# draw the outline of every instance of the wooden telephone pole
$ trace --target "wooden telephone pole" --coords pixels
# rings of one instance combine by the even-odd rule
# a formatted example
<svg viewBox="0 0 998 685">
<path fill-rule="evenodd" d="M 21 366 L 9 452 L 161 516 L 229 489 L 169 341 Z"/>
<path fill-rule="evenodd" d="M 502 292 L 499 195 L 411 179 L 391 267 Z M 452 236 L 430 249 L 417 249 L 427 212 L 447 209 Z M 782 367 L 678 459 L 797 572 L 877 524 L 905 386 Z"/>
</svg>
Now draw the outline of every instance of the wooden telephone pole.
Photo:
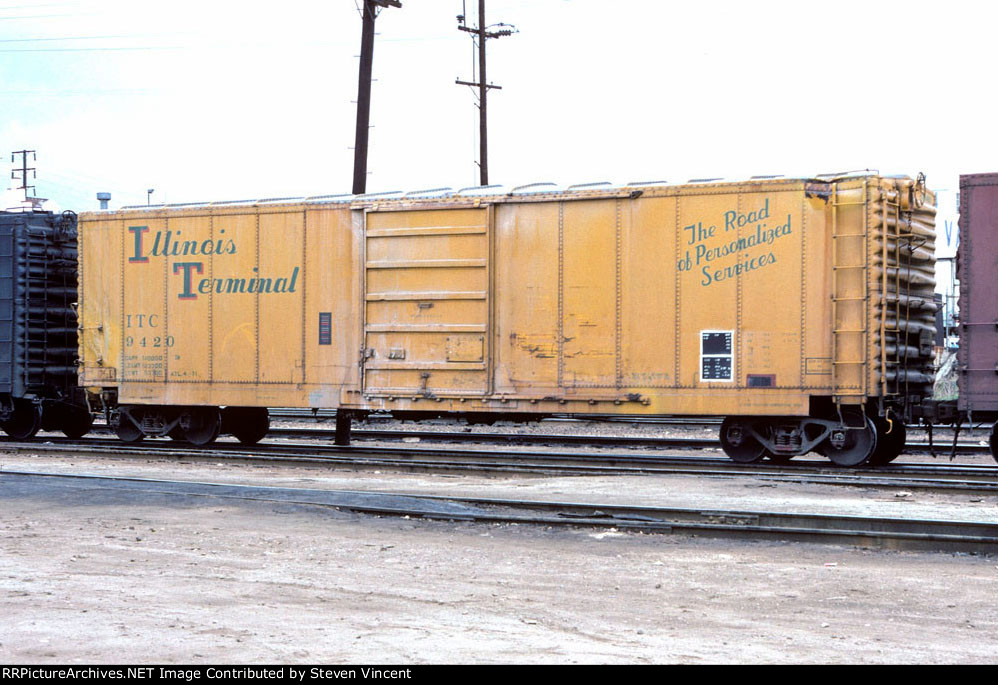
<svg viewBox="0 0 998 685">
<path fill-rule="evenodd" d="M 28 154 L 32 155 L 33 161 L 37 159 L 36 154 L 34 150 L 23 150 L 10 153 L 12 164 L 18 154 L 22 157 L 20 170 L 14 169 L 11 174 L 11 178 L 17 178 L 18 172 L 20 175 L 21 186 L 16 189 L 24 190 L 24 198 L 26 202 L 30 199 L 30 191 L 34 190 L 36 186 L 28 184 L 28 173 L 31 172 L 33 179 L 37 177 L 35 168 L 27 166 L 28 162 Z"/>
<path fill-rule="evenodd" d="M 497 24 L 490 27 L 486 25 L 485 14 L 485 0 L 478 0 L 478 27 L 470 27 L 466 25 L 465 14 L 458 15 L 458 30 L 470 33 L 477 44 L 478 58 L 478 82 L 457 80 L 456 84 L 478 88 L 479 125 L 480 129 L 479 144 L 480 185 L 484 186 L 488 185 L 487 105 L 487 93 L 489 89 L 501 89 L 500 86 L 486 83 L 486 43 L 488 39 L 508 36 L 516 31 L 515 27 L 502 23 Z"/>
<path fill-rule="evenodd" d="M 353 183 L 352 193 L 361 194 L 366 193 L 368 145 L 369 134 L 370 104 L 375 28 L 375 21 L 380 10 L 386 7 L 401 8 L 401 2 L 397 0 L 363 0 L 363 20 L 358 90 Z"/>
</svg>

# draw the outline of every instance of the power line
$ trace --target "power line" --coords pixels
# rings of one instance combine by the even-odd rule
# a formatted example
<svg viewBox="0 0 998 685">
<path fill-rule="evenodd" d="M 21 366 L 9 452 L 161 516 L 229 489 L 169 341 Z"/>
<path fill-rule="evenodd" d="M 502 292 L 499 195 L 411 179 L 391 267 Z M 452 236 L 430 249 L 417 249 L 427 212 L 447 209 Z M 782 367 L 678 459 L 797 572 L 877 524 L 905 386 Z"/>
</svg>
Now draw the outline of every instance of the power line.
<svg viewBox="0 0 998 685">
<path fill-rule="evenodd" d="M 58 89 L 51 90 L 29 89 L 0 90 L 0 95 L 16 95 L 50 97 L 75 96 L 118 95 L 129 95 L 142 94 L 147 95 L 170 92 L 166 89 L 160 88 L 122 88 L 118 89 L 84 89 L 80 90 Z"/>
<path fill-rule="evenodd" d="M 158 34 L 131 34 L 109 35 L 72 36 L 50 37 L 39 37 L 0 39 L 0 43 L 21 43 L 42 42 L 95 40 L 100 39 L 119 40 L 145 38 L 171 38 L 181 35 L 197 35 L 195 34 L 180 34 L 160 33 Z M 378 42 L 414 42 L 447 41 L 458 40 L 452 35 L 440 35 L 438 36 L 415 36 L 388 38 L 380 38 Z M 308 45 L 323 46 L 329 46 L 328 41 L 307 43 Z M 295 41 L 295 44 L 300 44 L 300 41 Z M 283 43 L 273 43 L 278 46 Z M 212 45 L 217 44 L 213 41 Z"/>
<path fill-rule="evenodd" d="M 480 185 L 488 186 L 487 104 L 487 92 L 491 89 L 501 89 L 501 87 L 487 82 L 486 75 L 486 40 L 512 35 L 517 29 L 511 25 L 500 23 L 489 26 L 485 20 L 485 0 L 478 0 L 478 27 L 467 27 L 464 3 L 462 14 L 457 16 L 458 30 L 468 32 L 477 46 L 478 56 L 478 82 L 456 79 L 456 84 L 478 88 L 479 128 L 479 153 Z"/>
<path fill-rule="evenodd" d="M 152 37 L 164 37 L 163 34 L 123 34 L 121 35 L 103 35 L 81 36 L 43 37 L 15 38 L 11 39 L 0 39 L 0 43 L 29 42 L 56 41 L 107 39 L 143 38 Z"/>
<path fill-rule="evenodd" d="M 0 10 L 17 9 L 36 9 L 44 7 L 62 7 L 76 3 L 48 3 L 46 4 L 15 5 L 13 6 L 0 6 Z"/>
<path fill-rule="evenodd" d="M 265 48 L 285 50 L 290 49 L 309 50 L 328 49 L 329 42 L 299 42 L 290 43 L 271 42 L 241 43 L 207 43 L 201 44 L 191 43 L 169 46 L 105 46 L 83 47 L 25 48 L 0 48 L 0 53 L 74 53 L 97 52 L 149 52 L 191 50 L 259 50 Z M 395 43 L 427 42 L 434 41 L 450 41 L 452 37 L 442 37 L 385 39 L 380 42 Z"/>
<path fill-rule="evenodd" d="M 0 49 L 0 53 L 54 53 L 99 52 L 136 51 L 172 51 L 189 49 L 196 46 L 123 46 L 121 47 L 97 47 L 75 48 L 34 48 L 12 49 Z M 247 48 L 259 48 L 259 45 L 246 45 Z M 205 49 L 216 49 L 216 46 L 207 46 L 206 44 Z M 233 47 L 227 45 L 225 49 Z"/>
<path fill-rule="evenodd" d="M 0 16 L 0 20 L 5 21 L 27 19 L 50 18 L 84 16 L 92 16 L 100 14 L 99 12 L 73 12 L 71 13 L 60 13 L 56 14 L 34 15 L 6 16 Z"/>
</svg>

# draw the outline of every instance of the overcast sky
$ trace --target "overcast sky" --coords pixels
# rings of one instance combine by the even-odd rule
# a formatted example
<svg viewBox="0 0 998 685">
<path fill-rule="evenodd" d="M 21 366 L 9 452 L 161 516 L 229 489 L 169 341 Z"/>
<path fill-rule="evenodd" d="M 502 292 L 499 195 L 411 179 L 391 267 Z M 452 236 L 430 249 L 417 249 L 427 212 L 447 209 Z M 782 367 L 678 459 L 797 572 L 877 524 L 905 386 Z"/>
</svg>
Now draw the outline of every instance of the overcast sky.
<svg viewBox="0 0 998 685">
<path fill-rule="evenodd" d="M 924 170 L 933 188 L 955 188 L 960 173 L 998 170 L 994 85 L 989 77 L 996 59 L 996 5 L 977 1 L 697 2 L 578 0 L 488 0 L 487 23 L 513 23 L 519 33 L 489 42 L 488 79 L 503 88 L 490 94 L 490 178 L 497 183 L 669 180 L 773 174 L 806 175 L 862 168 L 913 175 Z M 121 0 L 0 0 L 0 153 L 9 179 L 10 150 L 37 149 L 37 193 L 75 210 L 96 208 L 95 192 L 113 192 L 112 206 L 144 202 L 151 187 L 154 201 L 180 202 L 348 192 L 350 185 L 361 21 L 354 0 L 283 0 L 279 2 L 180 0 L 157 4 Z M 472 40 L 455 28 L 463 0 L 403 0 L 403 9 L 385 9 L 377 22 L 368 191 L 477 184 L 477 115 L 471 90 L 454 84 L 456 78 L 472 80 Z M 469 23 L 477 23 L 477 0 L 468 1 Z"/>
</svg>

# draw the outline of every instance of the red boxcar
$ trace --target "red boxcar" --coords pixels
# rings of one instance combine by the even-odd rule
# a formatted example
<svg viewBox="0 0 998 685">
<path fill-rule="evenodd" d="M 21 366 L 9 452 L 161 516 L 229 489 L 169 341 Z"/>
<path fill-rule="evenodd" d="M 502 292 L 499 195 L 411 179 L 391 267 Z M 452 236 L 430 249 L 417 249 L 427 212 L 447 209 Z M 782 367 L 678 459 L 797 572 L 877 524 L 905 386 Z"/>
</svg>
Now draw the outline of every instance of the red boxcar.
<svg viewBox="0 0 998 685">
<path fill-rule="evenodd" d="M 960 245 L 958 253 L 958 274 L 960 281 L 959 316 L 960 345 L 958 355 L 959 377 L 959 394 L 958 405 L 961 415 L 975 422 L 983 420 L 994 422 L 998 416 L 998 173 L 960 176 Z M 992 453 L 998 460 L 998 423 L 992 427 L 990 444 Z"/>
</svg>

